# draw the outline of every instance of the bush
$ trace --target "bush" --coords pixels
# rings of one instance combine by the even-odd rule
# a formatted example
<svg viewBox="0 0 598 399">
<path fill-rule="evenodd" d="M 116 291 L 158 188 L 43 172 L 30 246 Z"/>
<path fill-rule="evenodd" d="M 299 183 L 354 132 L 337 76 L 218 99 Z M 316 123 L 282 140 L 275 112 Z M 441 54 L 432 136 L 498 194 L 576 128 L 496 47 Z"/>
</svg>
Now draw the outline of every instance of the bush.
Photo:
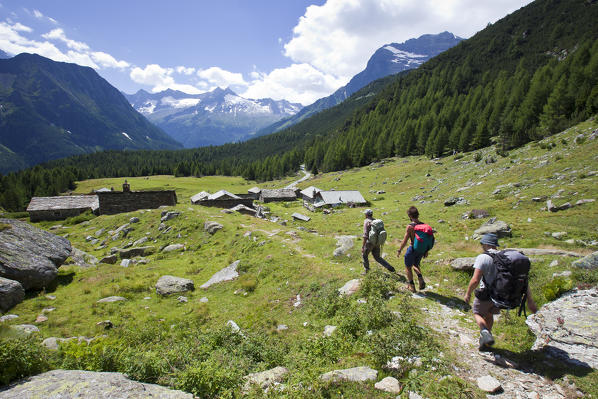
<svg viewBox="0 0 598 399">
<path fill-rule="evenodd" d="M 86 211 L 78 215 L 73 217 L 67 218 L 64 222 L 65 225 L 74 225 L 87 221 L 94 219 L 97 216 L 94 214 L 89 210 Z"/>
<path fill-rule="evenodd" d="M 46 371 L 51 368 L 51 364 L 49 354 L 40 344 L 38 340 L 31 338 L 24 339 L 4 338 L 0 338 L 0 377 L 0 386 L 5 385 L 15 380 Z"/>
<path fill-rule="evenodd" d="M 395 287 L 396 281 L 387 273 L 375 270 L 371 270 L 363 280 L 360 292 L 363 296 L 370 298 L 388 298 L 394 289 Z"/>
<path fill-rule="evenodd" d="M 256 277 L 247 274 L 242 276 L 239 280 L 240 287 L 247 292 L 253 292 L 256 288 L 258 284 L 258 281 Z"/>
<path fill-rule="evenodd" d="M 377 331 L 389 326 L 393 318 L 392 314 L 386 307 L 382 299 L 374 297 L 370 297 L 365 304 L 357 303 L 352 304 L 352 306 L 344 315 L 340 321 L 339 326 L 339 331 L 345 335 L 349 335 L 355 338 L 366 335 L 368 331 Z"/>
<path fill-rule="evenodd" d="M 572 280 L 561 277 L 554 278 L 541 289 L 547 301 L 552 301 L 558 298 L 563 294 L 573 288 L 573 284 Z"/>
<path fill-rule="evenodd" d="M 475 153 L 473 160 L 476 162 L 480 162 L 482 159 L 482 154 L 480 152 L 476 152 L 478 153 Z"/>
<path fill-rule="evenodd" d="M 67 369 L 76 369 L 94 371 L 119 371 L 119 363 L 120 343 L 116 341 L 109 341 L 103 338 L 98 338 L 88 344 L 84 341 L 80 343 L 75 340 L 62 344 L 61 348 L 62 362 L 61 367 Z"/>
<path fill-rule="evenodd" d="M 176 388 L 192 393 L 201 398 L 230 398 L 234 397 L 234 392 L 239 381 L 242 381 L 242 376 L 237 370 L 230 368 L 225 364 L 220 364 L 214 359 L 209 359 L 205 361 L 195 363 L 178 375 L 175 384 Z"/>
</svg>

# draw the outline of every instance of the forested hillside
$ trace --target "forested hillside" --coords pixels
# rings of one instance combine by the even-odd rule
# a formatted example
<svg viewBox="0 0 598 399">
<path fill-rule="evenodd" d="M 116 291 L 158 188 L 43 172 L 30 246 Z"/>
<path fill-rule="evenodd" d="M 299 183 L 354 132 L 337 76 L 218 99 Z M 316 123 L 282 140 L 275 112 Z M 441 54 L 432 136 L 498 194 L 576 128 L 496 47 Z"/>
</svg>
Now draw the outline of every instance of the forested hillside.
<svg viewBox="0 0 598 399">
<path fill-rule="evenodd" d="M 29 196 L 63 191 L 74 179 L 171 173 L 181 176 L 221 174 L 264 180 L 283 175 L 295 169 L 303 162 L 313 171 L 329 171 L 367 164 L 375 160 L 394 155 L 423 154 L 433 157 L 456 151 L 467 151 L 483 147 L 497 139 L 501 144 L 499 152 L 548 135 L 598 112 L 598 23 L 598 2 L 583 0 L 538 0 L 492 25 L 413 71 L 373 83 L 340 104 L 281 132 L 243 143 L 174 152 L 112 152 L 87 155 L 53 162 L 34 169 L 2 178 L 2 206 L 10 210 L 22 209 Z"/>
</svg>

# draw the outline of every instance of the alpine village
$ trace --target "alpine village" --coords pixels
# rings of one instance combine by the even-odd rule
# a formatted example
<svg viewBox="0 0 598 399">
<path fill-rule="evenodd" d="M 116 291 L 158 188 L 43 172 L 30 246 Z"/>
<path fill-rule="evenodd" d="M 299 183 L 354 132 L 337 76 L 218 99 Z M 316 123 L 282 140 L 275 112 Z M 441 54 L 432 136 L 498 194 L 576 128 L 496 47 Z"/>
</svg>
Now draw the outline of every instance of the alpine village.
<svg viewBox="0 0 598 399">
<path fill-rule="evenodd" d="M 232 87 L 218 87 L 196 94 L 170 88 L 125 94 L 100 76 L 104 70 L 5 47 L 0 53 L 0 398 L 486 398 L 525 399 L 598 398 L 598 0 L 534 0 L 480 28 L 468 38 L 432 32 L 396 44 L 392 37 L 370 57 L 366 68 L 333 94 L 310 102 L 244 98 Z M 7 12 L 9 3 L 1 2 L 0 44 L 32 32 Z M 322 0 L 307 8 L 299 26 L 318 8 L 342 2 Z M 86 45 L 52 32 L 70 48 Z M 28 10 L 32 18 L 47 18 L 41 11 Z"/>
</svg>

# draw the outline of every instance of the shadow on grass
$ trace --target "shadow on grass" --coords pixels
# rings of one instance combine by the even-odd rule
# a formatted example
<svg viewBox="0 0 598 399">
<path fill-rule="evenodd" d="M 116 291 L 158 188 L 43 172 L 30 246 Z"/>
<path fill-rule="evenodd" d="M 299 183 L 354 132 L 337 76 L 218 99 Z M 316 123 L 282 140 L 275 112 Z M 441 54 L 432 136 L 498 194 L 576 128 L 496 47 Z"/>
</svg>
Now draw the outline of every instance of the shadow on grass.
<svg viewBox="0 0 598 399">
<path fill-rule="evenodd" d="M 46 292 L 53 292 L 60 286 L 65 286 L 70 284 L 73 280 L 76 273 L 74 272 L 63 273 L 59 273 L 55 279 L 46 288 Z"/>
<path fill-rule="evenodd" d="M 491 349 L 492 357 L 485 357 L 486 361 L 505 368 L 514 368 L 523 372 L 537 374 L 553 380 L 562 378 L 566 375 L 571 375 L 579 377 L 583 377 L 593 372 L 592 367 L 587 363 L 577 359 L 569 357 L 568 353 L 560 349 L 550 346 L 548 346 L 539 351 L 527 350 L 519 353 L 504 349 L 496 348 Z M 508 363 L 512 364 L 510 367 Z"/>
<path fill-rule="evenodd" d="M 422 293 L 425 297 L 443 305 L 447 306 L 453 309 L 457 309 L 463 311 L 467 311 L 471 309 L 469 304 L 465 303 L 462 299 L 454 296 L 446 296 L 439 294 L 435 292 L 427 291 L 423 291 Z"/>
</svg>

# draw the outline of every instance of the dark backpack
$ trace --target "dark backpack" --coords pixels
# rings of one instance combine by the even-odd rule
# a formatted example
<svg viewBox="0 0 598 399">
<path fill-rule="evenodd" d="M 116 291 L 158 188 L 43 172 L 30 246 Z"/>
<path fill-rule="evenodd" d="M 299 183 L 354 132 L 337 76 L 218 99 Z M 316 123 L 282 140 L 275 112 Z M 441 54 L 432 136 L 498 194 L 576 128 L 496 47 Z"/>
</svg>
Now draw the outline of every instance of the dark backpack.
<svg viewBox="0 0 598 399">
<path fill-rule="evenodd" d="M 491 300 L 496 307 L 502 309 L 514 309 L 519 307 L 518 316 L 523 312 L 526 316 L 525 305 L 527 299 L 528 279 L 530 268 L 530 259 L 518 251 L 510 250 L 506 250 L 498 252 L 487 252 L 485 253 L 493 258 L 493 266 L 496 270 L 496 276 L 491 285 L 484 282 Z"/>
</svg>

